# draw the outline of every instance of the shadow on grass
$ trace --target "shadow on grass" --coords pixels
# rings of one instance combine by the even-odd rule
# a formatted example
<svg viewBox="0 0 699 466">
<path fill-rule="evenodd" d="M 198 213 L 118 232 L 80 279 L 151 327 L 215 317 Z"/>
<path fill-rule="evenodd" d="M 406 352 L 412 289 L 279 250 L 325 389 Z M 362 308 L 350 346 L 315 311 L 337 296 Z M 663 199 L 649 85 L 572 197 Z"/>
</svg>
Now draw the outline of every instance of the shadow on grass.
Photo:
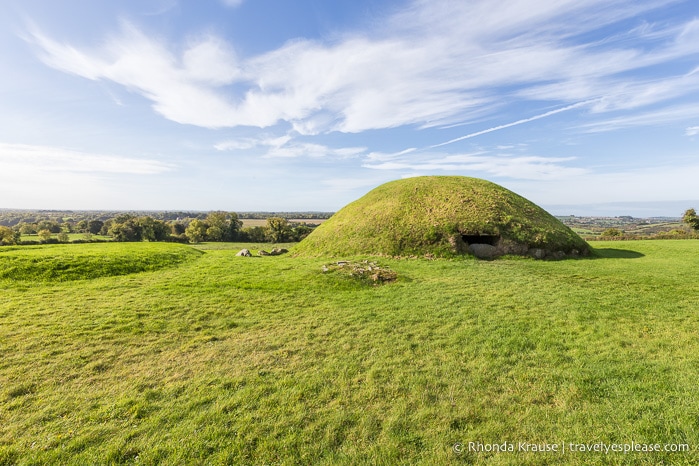
<svg viewBox="0 0 699 466">
<path fill-rule="evenodd" d="M 639 252 L 629 250 L 609 248 L 594 248 L 590 257 L 594 259 L 596 258 L 603 259 L 632 259 L 644 257 L 645 255 Z"/>
</svg>

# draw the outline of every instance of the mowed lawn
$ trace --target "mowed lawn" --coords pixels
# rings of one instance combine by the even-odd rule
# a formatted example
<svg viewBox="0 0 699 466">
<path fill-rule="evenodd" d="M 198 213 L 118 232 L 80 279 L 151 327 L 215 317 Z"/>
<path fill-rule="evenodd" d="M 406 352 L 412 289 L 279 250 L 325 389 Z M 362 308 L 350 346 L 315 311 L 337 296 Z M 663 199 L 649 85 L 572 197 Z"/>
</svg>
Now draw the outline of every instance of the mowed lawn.
<svg viewBox="0 0 699 466">
<path fill-rule="evenodd" d="M 374 287 L 334 273 L 322 273 L 322 266 L 342 258 L 234 257 L 243 245 L 109 244 L 0 248 L 0 464 L 426 464 L 697 464 L 699 452 L 699 241 L 593 242 L 599 258 L 558 261 L 503 259 L 492 261 L 369 258 L 399 273 L 397 282 Z M 532 444 L 632 444 L 689 445 L 690 452 L 517 452 L 520 441 Z M 492 450 L 492 444 L 514 444 L 515 452 L 469 451 L 469 441 Z"/>
</svg>

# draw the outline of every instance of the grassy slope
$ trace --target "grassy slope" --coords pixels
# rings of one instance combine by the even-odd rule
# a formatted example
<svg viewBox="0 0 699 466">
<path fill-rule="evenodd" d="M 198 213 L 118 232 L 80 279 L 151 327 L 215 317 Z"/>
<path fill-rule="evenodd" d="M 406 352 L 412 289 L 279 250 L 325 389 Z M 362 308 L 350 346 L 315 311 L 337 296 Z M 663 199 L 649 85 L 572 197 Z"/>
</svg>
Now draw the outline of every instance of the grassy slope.
<svg viewBox="0 0 699 466">
<path fill-rule="evenodd" d="M 319 271 L 328 258 L 234 258 L 237 248 L 204 250 L 199 259 L 154 272 L 59 283 L 0 280 L 0 464 L 120 464 L 484 464 L 692 464 L 699 441 L 699 316 L 696 312 L 699 243 L 692 241 L 650 241 L 594 244 L 602 258 L 555 262 L 528 260 L 378 260 L 399 272 L 399 282 L 379 287 L 362 286 Z M 525 454 L 453 454 L 453 443 L 466 442 L 687 442 L 696 449 L 692 454 Z"/>
<path fill-rule="evenodd" d="M 5 278 L 19 280 L 50 281 L 67 281 L 108 276 L 123 275 L 146 271 L 151 271 L 173 266 L 198 257 L 200 253 L 184 245 L 163 243 L 146 243 L 142 244 L 126 243 L 95 244 L 72 244 L 8 247 L 0 248 L 0 279 Z"/>
<path fill-rule="evenodd" d="M 376 253 L 391 255 L 403 255 L 432 253 L 442 256 L 452 253 L 448 239 L 456 233 L 485 234 L 499 235 L 535 247 L 544 247 L 551 250 L 582 250 L 586 248 L 585 242 L 571 230 L 538 206 L 510 191 L 486 180 L 457 176 L 430 176 L 412 178 L 390 182 L 380 186 L 342 209 L 319 227 L 295 249 L 295 253 L 303 255 Z"/>
</svg>

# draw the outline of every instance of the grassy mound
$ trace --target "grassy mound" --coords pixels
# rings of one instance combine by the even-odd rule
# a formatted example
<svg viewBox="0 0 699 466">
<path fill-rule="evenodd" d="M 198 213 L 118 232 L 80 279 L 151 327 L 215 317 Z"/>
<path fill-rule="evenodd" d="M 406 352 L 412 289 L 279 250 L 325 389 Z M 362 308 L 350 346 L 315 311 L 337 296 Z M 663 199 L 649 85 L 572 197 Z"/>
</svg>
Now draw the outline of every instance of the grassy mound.
<svg viewBox="0 0 699 466">
<path fill-rule="evenodd" d="M 584 240 L 546 211 L 524 198 L 494 183 L 480 179 L 456 176 L 426 176 L 393 181 L 380 186 L 342 209 L 321 225 L 293 250 L 297 255 L 339 255 L 362 254 L 411 255 L 433 254 L 437 256 L 448 256 L 464 252 L 464 240 L 470 236 L 488 236 L 510 242 L 524 248 L 542 248 L 548 251 L 579 252 L 587 251 L 588 247 Z"/>
<path fill-rule="evenodd" d="M 163 243 L 103 243 L 101 244 L 77 244 L 30 246 L 0 248 L 0 279 L 43 281 L 68 281 L 129 274 L 166 268 L 200 256 L 202 253 L 184 245 Z"/>
</svg>

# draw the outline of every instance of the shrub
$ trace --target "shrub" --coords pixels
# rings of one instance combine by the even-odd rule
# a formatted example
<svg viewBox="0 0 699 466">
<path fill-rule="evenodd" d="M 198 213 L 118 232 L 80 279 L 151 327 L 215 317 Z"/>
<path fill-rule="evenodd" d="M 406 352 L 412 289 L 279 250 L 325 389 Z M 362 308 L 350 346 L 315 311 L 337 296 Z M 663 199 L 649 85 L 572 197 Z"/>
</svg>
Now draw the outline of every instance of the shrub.
<svg viewBox="0 0 699 466">
<path fill-rule="evenodd" d="M 609 228 L 605 230 L 601 233 L 602 238 L 603 237 L 619 237 L 624 236 L 624 232 L 616 228 Z"/>
<path fill-rule="evenodd" d="M 42 243 L 43 242 L 48 242 L 51 238 L 52 234 L 50 230 L 48 229 L 41 229 L 43 230 L 39 230 L 38 235 Z"/>
</svg>

